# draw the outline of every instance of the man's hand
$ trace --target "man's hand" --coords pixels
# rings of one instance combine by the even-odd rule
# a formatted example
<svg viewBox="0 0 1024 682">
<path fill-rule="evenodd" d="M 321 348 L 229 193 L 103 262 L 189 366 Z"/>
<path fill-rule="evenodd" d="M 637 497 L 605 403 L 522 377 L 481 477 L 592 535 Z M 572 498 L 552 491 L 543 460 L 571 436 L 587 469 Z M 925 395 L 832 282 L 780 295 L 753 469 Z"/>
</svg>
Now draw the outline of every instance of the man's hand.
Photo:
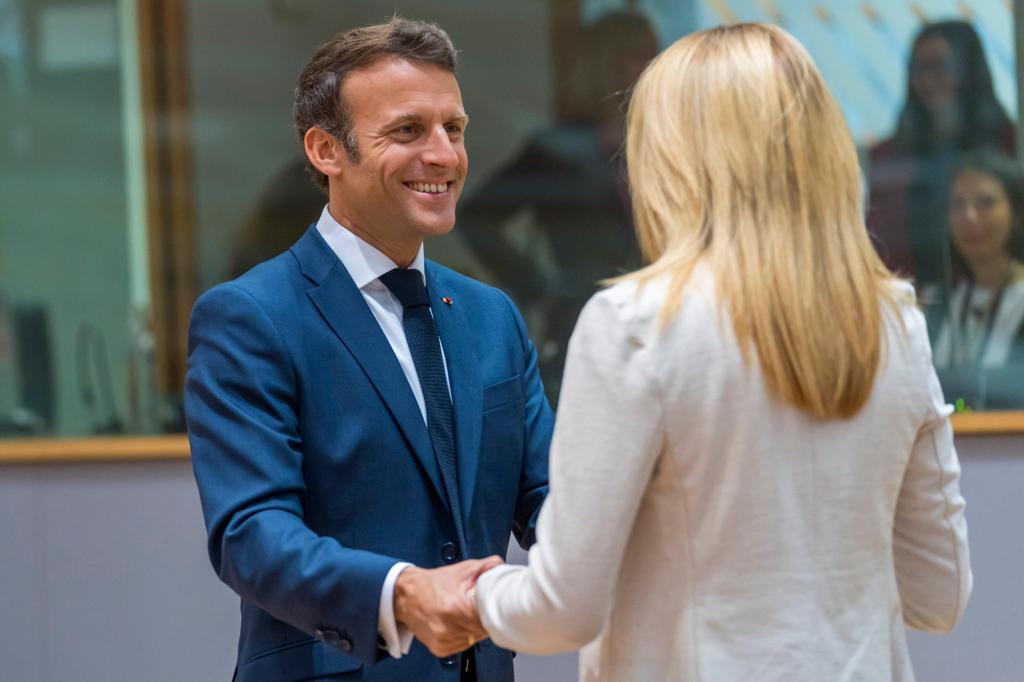
<svg viewBox="0 0 1024 682">
<path fill-rule="evenodd" d="M 395 582 L 394 605 L 396 620 L 411 629 L 414 634 L 436 657 L 450 656 L 467 649 L 476 641 L 487 638 L 487 634 L 480 622 L 475 605 L 468 595 L 480 574 L 503 563 L 500 557 L 492 556 L 482 560 L 470 560 L 436 569 L 405 568 Z"/>
</svg>

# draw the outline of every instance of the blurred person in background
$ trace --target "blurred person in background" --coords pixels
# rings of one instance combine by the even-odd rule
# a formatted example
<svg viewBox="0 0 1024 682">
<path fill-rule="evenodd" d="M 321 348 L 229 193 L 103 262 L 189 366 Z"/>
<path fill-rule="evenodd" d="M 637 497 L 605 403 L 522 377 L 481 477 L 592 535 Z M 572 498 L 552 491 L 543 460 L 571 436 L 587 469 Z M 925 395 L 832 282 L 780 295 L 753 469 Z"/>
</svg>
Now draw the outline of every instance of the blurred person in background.
<svg viewBox="0 0 1024 682">
<path fill-rule="evenodd" d="M 933 369 L 926 326 L 908 285 L 893 278 L 872 248 L 862 217 L 858 157 L 842 113 L 804 47 L 778 27 L 744 24 L 690 34 L 670 47 L 645 70 L 630 100 L 626 150 L 639 240 L 651 264 L 590 299 L 572 336 L 551 454 L 551 491 L 542 510 L 528 566 L 500 566 L 484 573 L 468 594 L 494 642 L 522 652 L 548 654 L 582 647 L 579 677 L 584 680 L 913 680 L 904 626 L 937 633 L 951 630 L 963 614 L 972 586 L 959 467 L 947 407 Z"/>
<path fill-rule="evenodd" d="M 641 263 L 632 225 L 627 184 L 621 156 L 625 94 L 658 49 L 657 31 L 647 17 L 634 11 L 618 10 L 607 13 L 585 29 L 582 51 L 575 74 L 583 91 L 584 113 L 532 133 L 516 156 L 478 189 L 458 211 L 459 234 L 496 279 L 495 283 L 508 291 L 523 309 L 537 338 L 542 376 L 550 400 L 557 399 L 568 339 L 582 307 L 603 279 L 634 269 Z M 505 227 L 523 211 L 528 211 L 531 227 L 525 240 Z"/>
<path fill-rule="evenodd" d="M 870 150 L 869 171 L 870 194 L 867 223 L 883 261 L 897 274 L 913 278 L 920 295 L 928 302 L 942 302 L 948 293 L 950 263 L 947 234 L 943 230 L 950 172 L 958 157 L 973 149 L 993 147 L 1012 155 L 1015 143 L 1014 126 L 994 93 L 992 77 L 981 41 L 971 24 L 957 19 L 924 25 L 915 37 L 909 58 L 906 96 L 893 135 Z"/>
<path fill-rule="evenodd" d="M 995 150 L 971 153 L 959 162 L 952 176 L 949 203 L 949 224 L 955 270 L 960 276 L 947 305 L 935 346 L 935 363 L 948 393 L 953 397 L 962 397 L 973 408 L 1018 408 L 1024 405 L 1024 176 L 1018 163 Z"/>
<path fill-rule="evenodd" d="M 305 157 L 290 162 L 278 171 L 260 192 L 258 200 L 240 224 L 237 237 L 229 252 L 226 274 L 229 279 L 240 276 L 256 265 L 288 249 L 303 233 L 310 224 L 316 221 L 323 208 L 324 194 L 310 181 L 306 168 Z"/>
</svg>

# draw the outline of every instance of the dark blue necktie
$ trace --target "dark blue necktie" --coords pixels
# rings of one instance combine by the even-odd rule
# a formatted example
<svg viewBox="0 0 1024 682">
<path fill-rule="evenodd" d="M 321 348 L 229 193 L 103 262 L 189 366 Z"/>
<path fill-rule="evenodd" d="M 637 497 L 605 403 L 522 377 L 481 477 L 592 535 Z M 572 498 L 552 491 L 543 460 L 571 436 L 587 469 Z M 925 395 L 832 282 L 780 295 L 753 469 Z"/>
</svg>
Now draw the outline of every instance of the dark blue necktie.
<svg viewBox="0 0 1024 682">
<path fill-rule="evenodd" d="M 399 268 L 387 272 L 379 278 L 403 305 L 403 327 L 423 394 L 426 410 L 428 430 L 454 519 L 460 545 L 465 552 L 466 546 L 458 490 L 453 407 L 447 383 L 437 327 L 430 310 L 429 300 L 421 273 L 417 270 Z"/>
</svg>

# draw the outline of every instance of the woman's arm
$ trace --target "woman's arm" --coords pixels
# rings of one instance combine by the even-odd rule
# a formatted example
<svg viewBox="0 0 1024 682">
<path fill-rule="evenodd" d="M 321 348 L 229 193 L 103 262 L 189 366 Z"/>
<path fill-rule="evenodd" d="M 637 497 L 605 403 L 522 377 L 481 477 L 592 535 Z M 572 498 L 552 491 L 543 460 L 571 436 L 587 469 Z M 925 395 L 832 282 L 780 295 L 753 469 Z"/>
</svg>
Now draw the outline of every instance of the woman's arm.
<svg viewBox="0 0 1024 682">
<path fill-rule="evenodd" d="M 550 458 L 550 492 L 540 514 L 536 544 L 529 554 L 529 567 L 503 566 L 483 574 L 477 585 L 476 600 L 484 626 L 498 645 L 536 655 L 578 649 L 599 635 L 609 612 L 622 558 L 638 510 L 662 446 L 662 410 L 659 393 L 652 379 L 651 353 L 643 339 L 629 329 L 629 305 L 616 302 L 608 291 L 594 297 L 582 313 L 571 340 Z"/>
<path fill-rule="evenodd" d="M 944 401 L 937 377 L 931 366 L 926 337 L 922 354 L 927 360 L 929 400 L 928 417 L 919 431 L 904 477 L 897 504 L 894 529 L 894 559 L 905 624 L 909 627 L 928 632 L 944 633 L 953 629 L 963 614 L 972 588 L 966 524 L 964 515 L 965 503 L 959 489 L 960 468 L 953 442 L 952 428 L 948 417 L 952 410 Z"/>
</svg>

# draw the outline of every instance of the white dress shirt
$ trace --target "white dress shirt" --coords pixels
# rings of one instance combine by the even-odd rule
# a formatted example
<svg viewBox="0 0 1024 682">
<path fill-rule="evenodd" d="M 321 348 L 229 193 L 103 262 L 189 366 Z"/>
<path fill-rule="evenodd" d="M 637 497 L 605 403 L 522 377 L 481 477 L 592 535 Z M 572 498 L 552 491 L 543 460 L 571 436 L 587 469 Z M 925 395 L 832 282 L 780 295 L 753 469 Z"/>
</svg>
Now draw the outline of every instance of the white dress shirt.
<svg viewBox="0 0 1024 682">
<path fill-rule="evenodd" d="M 550 456 L 550 491 L 541 512 L 528 566 L 503 566 L 481 575 L 475 599 L 484 626 L 497 645 L 539 655 L 580 648 L 580 680 L 708 680 L 909 682 L 913 677 L 903 626 L 934 632 L 950 631 L 963 613 L 972 585 L 958 463 L 946 406 L 933 368 L 923 316 L 909 301 L 886 313 L 884 354 L 868 402 L 850 419 L 819 420 L 775 398 L 756 362 L 746 363 L 708 271 L 697 269 L 678 313 L 666 327 L 658 319 L 669 288 L 664 280 L 653 281 L 639 294 L 631 283 L 618 284 L 596 295 L 584 308 L 571 339 Z"/>
<path fill-rule="evenodd" d="M 345 267 L 387 339 L 405 375 L 426 424 L 426 408 L 422 390 L 403 327 L 403 305 L 379 279 L 380 276 L 398 267 L 390 258 L 339 224 L 325 207 L 317 224 L 317 230 Z M 400 572 L 412 564 L 400 562 L 393 565 L 386 577 L 381 593 L 378 618 L 378 629 L 388 653 L 396 659 L 408 652 L 414 635 L 409 629 L 396 623 L 393 600 L 394 587 Z M 423 245 L 408 268 L 418 271 L 425 278 Z M 442 358 L 450 392 L 447 367 L 442 346 Z"/>
<path fill-rule="evenodd" d="M 981 287 L 970 288 L 962 281 L 954 290 L 950 300 L 949 312 L 935 345 L 935 365 L 940 368 L 973 365 L 976 360 L 981 367 L 991 368 L 1002 367 L 1006 364 L 1024 321 L 1024 280 L 1018 280 L 1007 285 L 1002 295 L 995 319 L 991 321 L 991 331 L 987 338 L 984 330 L 990 324 L 991 306 L 995 292 Z M 967 304 L 968 318 L 962 320 L 962 313 L 965 309 L 964 300 L 972 288 L 972 300 Z M 975 316 L 970 313 L 977 309 L 982 314 Z"/>
</svg>

